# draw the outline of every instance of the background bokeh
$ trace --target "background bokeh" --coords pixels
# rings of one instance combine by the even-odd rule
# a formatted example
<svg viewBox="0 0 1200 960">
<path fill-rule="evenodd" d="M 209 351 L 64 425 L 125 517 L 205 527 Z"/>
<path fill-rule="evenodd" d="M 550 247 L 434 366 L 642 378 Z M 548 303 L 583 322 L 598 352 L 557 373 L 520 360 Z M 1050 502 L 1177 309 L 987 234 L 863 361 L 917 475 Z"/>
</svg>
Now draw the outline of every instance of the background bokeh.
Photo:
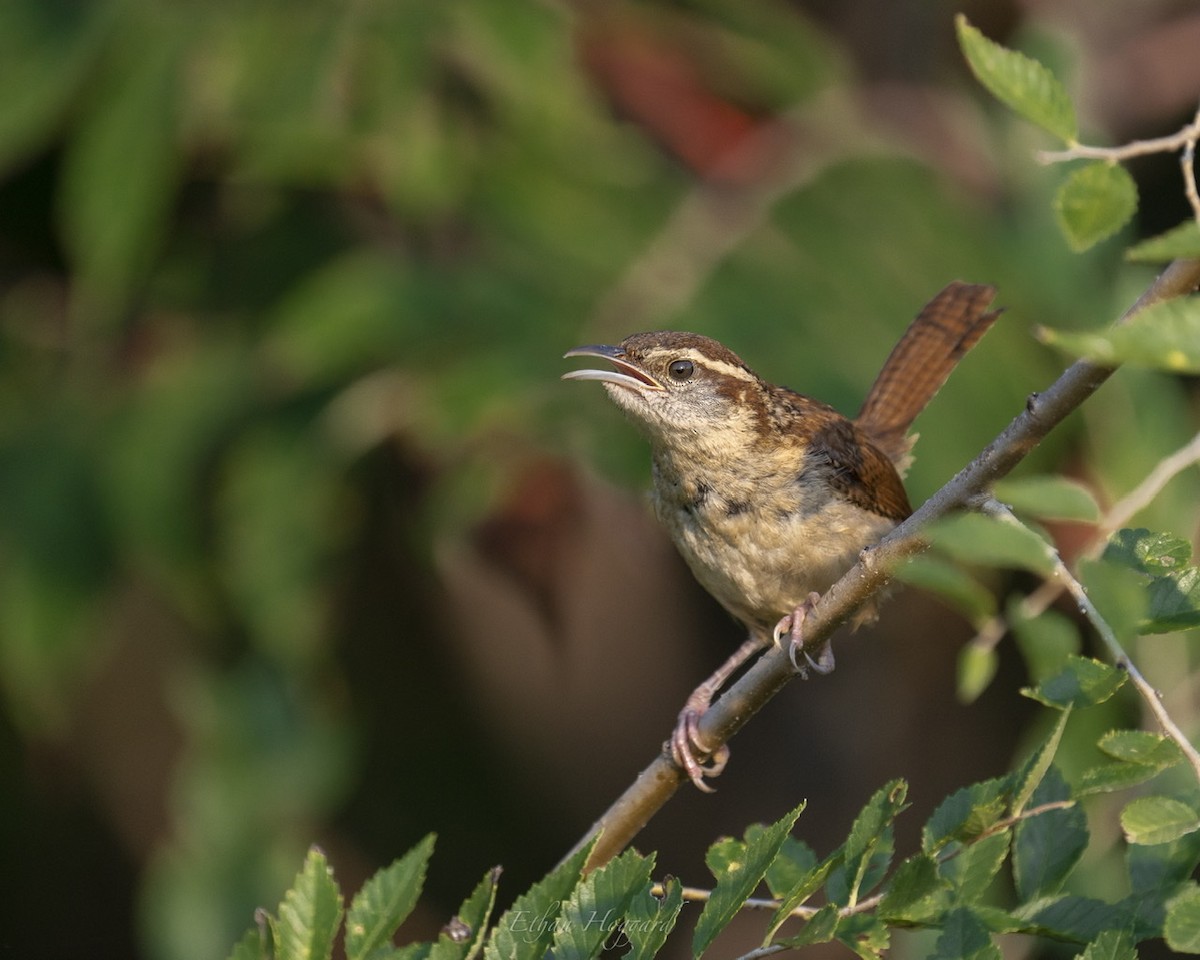
<svg viewBox="0 0 1200 960">
<path fill-rule="evenodd" d="M 853 411 L 894 340 L 923 302 L 952 278 L 997 284 L 1007 313 L 924 416 L 909 490 L 917 503 L 976 453 L 1064 363 L 1032 338 L 1035 324 L 1080 328 L 1114 318 L 1151 276 L 1122 262 L 1119 239 L 1073 256 L 1055 230 L 1050 200 L 1062 174 L 1032 160 L 1045 141 L 980 91 L 956 52 L 952 16 L 961 8 L 993 39 L 1036 52 L 1069 83 L 1089 139 L 1111 142 L 1171 132 L 1193 115 L 1200 86 L 1200 12 L 1190 0 L 967 2 L 832 0 L 343 0 L 5 0 L 0 9 L 0 956 L 206 960 L 223 957 L 259 906 L 275 904 L 313 841 L 323 845 L 348 891 L 432 829 L 440 838 L 413 937 L 434 933 L 487 868 L 503 863 L 508 898 L 551 866 L 657 750 L 687 692 L 739 641 L 738 629 L 692 582 L 644 508 L 646 449 L 594 385 L 559 383 L 564 349 L 662 326 L 697 330 L 726 341 L 764 375 Z M 997 683 L 974 705 L 955 700 L 955 658 L 971 627 L 928 596 L 902 591 L 877 629 L 841 640 L 835 675 L 788 689 L 740 738 L 714 798 L 684 791 L 639 841 L 660 851 L 659 868 L 701 885 L 706 843 L 810 800 L 796 833 L 826 853 L 871 792 L 891 776 L 907 776 L 919 812 L 967 781 L 1004 772 L 1040 715 L 1016 693 L 1025 669 L 1007 645 Z M 1195 394 L 1184 381 L 1125 370 L 1026 467 L 1069 472 L 1111 501 L 1196 429 Z M 1143 201 L 1136 234 L 1156 234 L 1188 215 L 1174 157 L 1134 163 Z M 1160 639 L 1144 656 L 1185 726 L 1195 719 L 1187 648 Z M 1174 482 L 1143 522 L 1192 537 L 1200 491 L 1195 476 Z"/>
</svg>

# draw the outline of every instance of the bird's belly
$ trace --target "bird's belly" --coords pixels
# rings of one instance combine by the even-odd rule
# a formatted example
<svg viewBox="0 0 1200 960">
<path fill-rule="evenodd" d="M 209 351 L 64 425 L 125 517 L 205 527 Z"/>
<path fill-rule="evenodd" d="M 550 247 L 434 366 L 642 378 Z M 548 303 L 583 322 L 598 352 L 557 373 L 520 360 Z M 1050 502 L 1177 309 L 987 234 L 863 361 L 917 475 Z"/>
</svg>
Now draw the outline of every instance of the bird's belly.
<svg viewBox="0 0 1200 960">
<path fill-rule="evenodd" d="M 813 592 L 823 592 L 853 565 L 862 549 L 875 542 L 895 526 L 892 521 L 838 500 L 809 512 L 767 516 L 756 510 L 732 516 L 708 516 L 680 510 L 673 518 L 663 517 L 681 553 L 699 582 L 730 612 L 753 629 L 770 631 L 780 618 L 794 609 Z"/>
</svg>

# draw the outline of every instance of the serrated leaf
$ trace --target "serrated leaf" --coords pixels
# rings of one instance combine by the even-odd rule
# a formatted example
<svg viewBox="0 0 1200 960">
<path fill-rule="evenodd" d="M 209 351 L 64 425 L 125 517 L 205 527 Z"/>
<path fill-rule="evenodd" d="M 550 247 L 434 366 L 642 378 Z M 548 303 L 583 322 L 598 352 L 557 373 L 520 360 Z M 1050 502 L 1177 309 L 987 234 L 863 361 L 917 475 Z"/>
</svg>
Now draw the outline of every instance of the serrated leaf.
<svg viewBox="0 0 1200 960">
<path fill-rule="evenodd" d="M 1190 219 L 1176 227 L 1154 237 L 1145 240 L 1128 249 L 1125 254 L 1127 260 L 1144 263 L 1167 262 L 1176 259 L 1200 259 L 1200 224 L 1194 219 Z"/>
<path fill-rule="evenodd" d="M 1094 659 L 1075 655 L 1071 655 L 1062 670 L 1033 688 L 1022 688 L 1022 694 L 1051 707 L 1064 708 L 1068 706 L 1085 707 L 1104 702 L 1119 690 L 1127 678 L 1126 673 Z"/>
<path fill-rule="evenodd" d="M 940 874 L 937 862 L 929 855 L 919 854 L 905 860 L 898 868 L 888 885 L 878 908 L 879 916 L 888 922 L 920 924 L 934 922 L 949 906 L 950 885 Z"/>
<path fill-rule="evenodd" d="M 234 947 L 228 956 L 228 960 L 269 960 L 270 953 L 261 929 L 257 926 L 249 929 Z"/>
<path fill-rule="evenodd" d="M 1149 575 L 1158 575 L 1179 570 L 1186 566 L 1191 557 L 1192 549 L 1189 541 L 1168 533 L 1152 531 L 1144 528 L 1125 528 L 1113 533 L 1103 551 L 1102 560 L 1120 564 Z"/>
<path fill-rule="evenodd" d="M 769 866 L 775 858 L 803 809 L 803 803 L 768 828 L 748 837 L 740 858 L 723 858 L 719 859 L 716 886 L 698 918 L 693 939 L 693 955 L 696 959 L 709 947 L 719 932 L 724 929 L 762 880 Z"/>
<path fill-rule="evenodd" d="M 956 692 L 959 700 L 964 703 L 973 703 L 987 688 L 994 678 L 998 668 L 998 656 L 993 646 L 980 646 L 974 643 L 969 643 L 961 649 L 957 661 L 957 673 Z"/>
<path fill-rule="evenodd" d="M 1039 327 L 1038 336 L 1045 342 L 1076 356 L 1084 358 L 1099 365 L 1111 367 L 1123 363 L 1178 373 L 1200 373 L 1200 296 L 1187 296 L 1155 303 L 1138 312 L 1125 323 L 1096 332 L 1068 332 Z"/>
<path fill-rule="evenodd" d="M 1200 953 L 1200 889 L 1193 884 L 1172 899 L 1167 905 L 1164 927 L 1164 934 L 1168 947 L 1177 952 L 1193 954 Z"/>
<path fill-rule="evenodd" d="M 1146 621 L 1141 628 L 1143 633 L 1168 633 L 1200 626 L 1200 567 L 1190 567 L 1184 570 L 1158 577 L 1151 581 L 1147 590 L 1149 607 Z"/>
<path fill-rule="evenodd" d="M 1200 863 L 1200 830 L 1180 837 L 1176 840 L 1154 845 L 1131 844 L 1126 846 L 1125 856 L 1131 891 L 1135 894 L 1148 894 L 1162 902 L 1166 891 L 1174 889 L 1191 877 Z"/>
<path fill-rule="evenodd" d="M 995 597 L 991 591 L 959 566 L 927 553 L 913 556 L 896 571 L 896 577 L 904 582 L 935 594 L 953 607 L 976 625 L 996 611 Z"/>
<path fill-rule="evenodd" d="M 965 903 L 975 903 L 980 900 L 1003 865 L 1008 855 L 1012 832 L 1006 829 L 967 844 L 952 843 L 944 849 L 944 857 L 939 868 L 940 875 L 956 890 L 958 901 Z"/>
<path fill-rule="evenodd" d="M 1068 706 L 1060 712 L 1054 728 L 1040 747 L 1023 766 L 1016 779 L 1016 788 L 1010 810 L 1012 816 L 1017 817 L 1022 814 L 1045 777 L 1050 770 L 1072 709 Z"/>
<path fill-rule="evenodd" d="M 798 933 L 793 936 L 776 941 L 780 945 L 787 946 L 796 949 L 811 944 L 828 942 L 833 939 L 837 932 L 840 920 L 840 910 L 835 904 L 827 904 L 810 917 Z"/>
<path fill-rule="evenodd" d="M 934 952 L 930 956 L 930 960 L 1001 960 L 1000 951 L 992 941 L 990 932 L 983 922 L 970 910 L 964 907 L 953 910 L 947 917 L 937 941 Z"/>
<path fill-rule="evenodd" d="M 1151 845 L 1173 841 L 1200 828 L 1200 816 L 1192 806 L 1174 798 L 1163 796 L 1147 796 L 1133 800 L 1121 811 L 1120 821 L 1128 843 Z"/>
<path fill-rule="evenodd" d="M 1060 476 L 1034 476 L 1021 478 L 1010 478 L 997 482 L 993 491 L 997 499 L 1011 506 L 1016 512 L 1043 519 L 1088 522 L 1095 522 L 1100 516 L 1099 507 L 1090 491 L 1079 482 Z"/>
<path fill-rule="evenodd" d="M 1105 754 L 1128 763 L 1146 765 L 1158 770 L 1164 769 L 1182 759 L 1182 754 L 1178 745 L 1166 736 L 1148 731 L 1122 729 L 1109 731 L 1101 737 L 1097 745 Z"/>
<path fill-rule="evenodd" d="M 1096 765 L 1085 770 L 1076 777 L 1073 786 L 1074 793 L 1080 797 L 1123 790 L 1145 782 L 1156 776 L 1159 771 L 1149 766 L 1119 762 Z"/>
<path fill-rule="evenodd" d="M 424 884 L 426 867 L 433 850 L 436 835 L 428 834 L 406 854 L 368 880 L 353 899 L 346 920 L 345 946 L 348 960 L 363 960 L 373 951 L 388 942 L 416 904 Z"/>
<path fill-rule="evenodd" d="M 1028 932 L 1037 932 L 1060 939 L 1085 943 L 1095 939 L 1100 933 L 1117 925 L 1123 925 L 1125 920 L 1120 907 L 1095 898 L 1068 895 L 1045 900 L 1039 900 L 1013 913 L 1026 919 Z"/>
<path fill-rule="evenodd" d="M 855 819 L 842 850 L 842 862 L 832 871 L 826 886 L 830 901 L 847 905 L 856 901 L 860 895 L 872 889 L 886 873 L 894 848 L 891 825 L 896 816 L 907 807 L 907 783 L 898 779 L 889 782 L 875 793 Z"/>
<path fill-rule="evenodd" d="M 1078 626 L 1061 612 L 1053 609 L 1046 610 L 1031 618 L 1024 613 L 1020 599 L 1015 599 L 1007 605 L 1007 619 L 1014 633 L 1019 648 L 1026 662 L 1031 679 L 1037 684 L 1062 670 L 1070 655 L 1078 653 L 1082 646 L 1081 638 Z"/>
<path fill-rule="evenodd" d="M 842 850 L 839 848 L 799 880 L 796 885 L 786 895 L 779 898 L 781 902 L 768 925 L 767 940 L 771 939 L 782 925 L 788 920 L 792 911 L 813 896 L 826 882 L 832 870 L 842 862 Z"/>
<path fill-rule="evenodd" d="M 635 850 L 626 850 L 617 857 L 582 878 L 560 910 L 551 952 L 555 960 L 586 960 L 600 953 L 606 941 L 620 930 L 620 923 L 635 894 L 648 890 L 654 858 L 641 856 Z"/>
<path fill-rule="evenodd" d="M 514 901 L 513 905 L 501 916 L 484 948 L 484 957 L 488 960 L 543 960 L 555 932 L 555 923 L 562 905 L 580 878 L 583 867 L 595 844 L 594 838 Z"/>
<path fill-rule="evenodd" d="M 276 960 L 328 960 L 332 953 L 333 941 L 341 921 L 343 906 L 341 894 L 325 856 L 314 846 L 308 853 L 304 866 L 278 908 L 277 916 L 270 918 Z"/>
<path fill-rule="evenodd" d="M 997 98 L 1022 116 L 1068 143 L 1074 143 L 1077 135 L 1077 122 L 1073 105 L 1065 89 L 1049 70 L 1035 60 L 1021 53 L 1009 50 L 986 37 L 961 14 L 955 18 L 960 47 L 977 79 Z"/>
<path fill-rule="evenodd" d="M 1050 576 L 1055 569 L 1050 546 L 1038 535 L 1023 525 L 1006 523 L 978 513 L 966 513 L 952 516 L 936 522 L 928 529 L 929 539 L 937 549 L 962 562 L 1028 570 L 1043 576 Z"/>
<path fill-rule="evenodd" d="M 669 877 L 664 883 L 664 893 L 661 899 L 653 896 L 648 889 L 634 896 L 627 913 L 623 929 L 631 947 L 624 956 L 624 960 L 649 960 L 657 954 L 676 923 L 683 904 L 683 888 L 681 882 Z"/>
<path fill-rule="evenodd" d="M 1137 954 L 1130 936 L 1126 931 L 1106 930 L 1090 943 L 1084 951 L 1078 955 L 1079 960 L 1137 960 Z"/>
<path fill-rule="evenodd" d="M 489 920 L 494 909 L 501 870 L 497 867 L 490 870 L 467 898 L 433 944 L 429 954 L 429 960 L 466 960 L 477 955 L 482 948 L 487 936 Z"/>
<path fill-rule="evenodd" d="M 1022 820 L 1015 829 L 1012 855 L 1014 880 L 1018 895 L 1022 901 L 1030 901 L 1057 893 L 1087 847 L 1089 838 L 1086 815 L 1077 804 L 1063 808 L 1052 808 Z M 1030 799 L 1029 809 L 1033 810 L 1048 804 L 1071 799 L 1069 787 L 1055 768 L 1051 766 Z"/>
<path fill-rule="evenodd" d="M 1075 252 L 1082 252 L 1114 234 L 1129 222 L 1137 208 L 1138 200 L 1136 185 L 1129 173 L 1120 165 L 1104 161 L 1097 161 L 1074 169 L 1059 188 L 1053 204 L 1059 225 L 1071 249 Z"/>
<path fill-rule="evenodd" d="M 1100 560 L 1083 559 L 1078 562 L 1078 576 L 1097 612 L 1112 630 L 1118 641 L 1124 644 L 1134 639 L 1144 626 L 1148 607 L 1148 597 L 1144 577 L 1126 567 Z"/>
<path fill-rule="evenodd" d="M 969 842 L 990 828 L 1002 818 L 1009 804 L 1011 778 L 1005 777 L 985 781 L 962 788 L 949 795 L 934 811 L 923 829 L 922 848 L 925 853 L 934 854 L 950 841 Z"/>
<path fill-rule="evenodd" d="M 782 898 L 797 887 L 811 872 L 817 866 L 818 858 L 808 845 L 788 835 L 779 853 L 768 869 L 764 879 L 773 897 Z"/>
<path fill-rule="evenodd" d="M 890 932 L 887 924 L 875 915 L 868 913 L 858 913 L 840 919 L 836 933 L 836 939 L 864 960 L 882 960 L 890 944 Z"/>
</svg>

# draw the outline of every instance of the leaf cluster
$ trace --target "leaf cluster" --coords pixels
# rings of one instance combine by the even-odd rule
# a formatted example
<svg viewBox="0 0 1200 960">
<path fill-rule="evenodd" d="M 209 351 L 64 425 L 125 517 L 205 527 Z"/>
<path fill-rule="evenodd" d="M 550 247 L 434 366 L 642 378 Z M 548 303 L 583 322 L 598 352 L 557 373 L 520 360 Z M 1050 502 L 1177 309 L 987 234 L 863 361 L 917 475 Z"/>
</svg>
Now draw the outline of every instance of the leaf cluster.
<svg viewBox="0 0 1200 960">
<path fill-rule="evenodd" d="M 1029 693 L 1057 710 L 1057 720 L 1040 746 L 1011 774 L 963 787 L 935 808 L 922 828 L 919 849 L 901 858 L 895 848 L 894 823 L 908 808 L 906 782 L 897 779 L 878 789 L 856 816 L 843 843 L 823 858 L 791 835 L 803 804 L 772 824 L 750 826 L 741 839 L 726 837 L 711 845 L 705 858 L 714 880 L 692 931 L 691 956 L 704 956 L 738 913 L 749 907 L 767 908 L 760 955 L 835 940 L 868 960 L 883 957 L 897 928 L 937 931 L 934 958 L 1000 958 L 997 936 L 1020 933 L 1078 945 L 1081 957 L 1134 957 L 1141 941 L 1160 937 L 1179 952 L 1200 952 L 1200 888 L 1190 876 L 1200 863 L 1200 797 L 1144 792 L 1121 809 L 1127 894 L 1110 902 L 1072 892 L 1071 879 L 1091 841 L 1083 800 L 1149 782 L 1182 761 L 1178 748 L 1161 735 L 1131 730 L 1107 731 L 1097 743 L 1104 760 L 1068 781 L 1054 762 L 1071 716 L 1110 697 L 1124 679 L 1119 670 L 1074 657 L 1064 669 Z M 394 863 L 371 878 L 346 907 L 325 856 L 315 848 L 274 914 L 264 913 L 230 955 L 230 960 L 329 958 L 342 931 L 342 946 L 349 960 L 567 960 L 581 960 L 607 953 L 640 960 L 656 956 L 677 924 L 685 902 L 685 890 L 676 878 L 652 884 L 654 858 L 629 850 L 596 870 L 582 873 L 592 845 L 586 845 L 519 897 L 493 924 L 499 869 L 489 871 L 434 941 L 395 946 L 394 933 L 416 904 L 434 842 L 431 835 Z M 753 899 L 763 887 L 769 899 Z"/>
</svg>

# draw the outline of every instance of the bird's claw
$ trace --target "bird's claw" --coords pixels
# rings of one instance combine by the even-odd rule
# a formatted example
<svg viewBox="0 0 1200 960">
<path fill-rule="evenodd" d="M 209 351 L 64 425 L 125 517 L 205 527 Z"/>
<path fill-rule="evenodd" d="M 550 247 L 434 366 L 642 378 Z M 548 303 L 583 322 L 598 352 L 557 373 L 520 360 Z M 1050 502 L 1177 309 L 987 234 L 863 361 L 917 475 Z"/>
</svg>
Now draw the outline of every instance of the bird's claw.
<svg viewBox="0 0 1200 960">
<path fill-rule="evenodd" d="M 820 675 L 827 675 L 835 669 L 835 662 L 831 644 L 826 640 L 815 660 L 804 648 L 804 622 L 820 598 L 819 594 L 813 592 L 791 613 L 784 616 L 776 625 L 773 632 L 773 638 L 776 645 L 782 646 L 786 636 L 788 655 L 793 667 L 804 679 L 808 679 L 809 669 Z M 805 663 L 799 662 L 799 654 L 803 654 Z"/>
<path fill-rule="evenodd" d="M 701 740 L 699 722 L 708 706 L 689 703 L 681 713 L 668 743 L 671 754 L 677 765 L 685 771 L 693 784 L 702 791 L 710 793 L 715 791 L 705 781 L 705 777 L 716 777 L 723 771 L 729 759 L 730 751 L 726 744 L 722 744 L 713 752 Z"/>
</svg>

